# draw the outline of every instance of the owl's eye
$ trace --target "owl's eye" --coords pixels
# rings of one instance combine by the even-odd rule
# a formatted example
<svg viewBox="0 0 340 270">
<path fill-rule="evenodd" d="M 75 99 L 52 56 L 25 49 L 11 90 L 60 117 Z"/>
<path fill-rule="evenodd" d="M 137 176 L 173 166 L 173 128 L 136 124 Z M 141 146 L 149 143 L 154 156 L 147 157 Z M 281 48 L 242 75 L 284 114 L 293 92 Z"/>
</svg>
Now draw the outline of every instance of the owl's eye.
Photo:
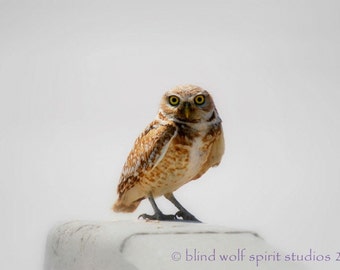
<svg viewBox="0 0 340 270">
<path fill-rule="evenodd" d="M 199 95 L 195 97 L 194 101 L 196 105 L 203 105 L 205 102 L 205 96 L 203 95 Z"/>
<path fill-rule="evenodd" d="M 170 96 L 169 99 L 169 103 L 173 106 L 177 106 L 179 104 L 180 100 L 177 96 Z"/>
</svg>

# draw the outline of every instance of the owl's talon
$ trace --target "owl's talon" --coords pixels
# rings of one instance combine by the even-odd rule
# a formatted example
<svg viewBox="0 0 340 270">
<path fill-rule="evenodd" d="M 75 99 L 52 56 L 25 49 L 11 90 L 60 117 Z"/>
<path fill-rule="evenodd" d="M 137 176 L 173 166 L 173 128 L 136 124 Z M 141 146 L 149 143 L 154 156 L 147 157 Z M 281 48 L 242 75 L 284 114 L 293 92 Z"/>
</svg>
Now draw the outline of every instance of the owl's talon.
<svg viewBox="0 0 340 270">
<path fill-rule="evenodd" d="M 181 217 L 183 221 L 192 222 L 202 223 L 201 221 L 196 218 L 196 217 L 189 213 L 190 212 L 180 210 L 176 213 L 176 217 Z"/>
</svg>

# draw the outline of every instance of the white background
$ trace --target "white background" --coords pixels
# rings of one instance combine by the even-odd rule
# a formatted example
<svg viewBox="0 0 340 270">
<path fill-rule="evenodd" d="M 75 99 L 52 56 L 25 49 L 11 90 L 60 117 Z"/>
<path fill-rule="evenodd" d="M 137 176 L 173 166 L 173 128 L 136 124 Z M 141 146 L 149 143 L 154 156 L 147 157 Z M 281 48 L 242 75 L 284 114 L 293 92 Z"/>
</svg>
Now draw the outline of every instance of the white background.
<svg viewBox="0 0 340 270">
<path fill-rule="evenodd" d="M 99 220 L 134 219 L 143 212 L 152 212 L 149 203 L 144 201 L 135 213 L 128 215 L 111 213 L 110 207 L 116 198 L 116 187 L 122 166 L 135 138 L 154 117 L 163 92 L 178 84 L 193 83 L 211 91 L 223 121 L 227 143 L 227 152 L 218 168 L 212 169 L 199 180 L 188 184 L 176 192 L 179 201 L 198 217 L 207 223 L 224 225 L 232 228 L 254 230 L 276 248 L 285 251 L 307 253 L 311 247 L 318 254 L 334 254 L 340 250 L 340 166 L 339 142 L 340 134 L 340 5 L 338 1 L 323 0 L 317 1 L 166 1 L 46 1 L 12 1 L 0 0 L 0 157 L 1 269 L 42 269 L 46 235 L 50 228 L 60 222 L 80 219 Z M 164 199 L 158 199 L 159 205 L 167 213 L 175 210 Z M 338 269 L 339 264 L 316 264 L 321 269 Z"/>
</svg>

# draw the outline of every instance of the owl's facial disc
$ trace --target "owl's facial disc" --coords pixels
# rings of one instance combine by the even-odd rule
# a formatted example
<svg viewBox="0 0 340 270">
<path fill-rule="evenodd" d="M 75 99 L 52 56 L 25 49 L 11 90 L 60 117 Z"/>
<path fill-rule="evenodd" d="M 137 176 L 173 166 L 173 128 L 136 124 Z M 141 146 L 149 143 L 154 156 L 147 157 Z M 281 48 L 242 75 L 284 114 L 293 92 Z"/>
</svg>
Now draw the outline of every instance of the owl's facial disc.
<svg viewBox="0 0 340 270">
<path fill-rule="evenodd" d="M 198 123 L 208 121 L 212 117 L 214 110 L 214 104 L 211 97 L 207 91 L 197 86 L 191 85 L 185 85 L 183 86 L 179 86 L 166 92 L 163 97 L 160 108 L 164 115 L 173 120 L 177 120 L 181 122 L 194 123 Z"/>
</svg>

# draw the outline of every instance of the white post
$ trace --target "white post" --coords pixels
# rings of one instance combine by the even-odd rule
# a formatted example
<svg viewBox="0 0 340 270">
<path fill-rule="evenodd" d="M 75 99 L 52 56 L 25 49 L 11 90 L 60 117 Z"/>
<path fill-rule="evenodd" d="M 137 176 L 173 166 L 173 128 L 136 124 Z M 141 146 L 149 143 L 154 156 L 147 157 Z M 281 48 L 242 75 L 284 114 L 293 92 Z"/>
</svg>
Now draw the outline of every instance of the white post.
<svg viewBox="0 0 340 270">
<path fill-rule="evenodd" d="M 246 231 L 236 231 L 224 227 L 201 224 L 178 222 L 156 222 L 134 221 L 96 222 L 75 221 L 58 226 L 50 232 L 47 241 L 44 270 L 104 270 L 169 269 L 173 270 L 188 269 L 232 269 L 240 269 L 244 270 L 253 269 L 286 269 L 302 269 L 293 264 L 284 262 L 282 254 L 268 245 L 264 240 L 255 233 Z"/>
</svg>

